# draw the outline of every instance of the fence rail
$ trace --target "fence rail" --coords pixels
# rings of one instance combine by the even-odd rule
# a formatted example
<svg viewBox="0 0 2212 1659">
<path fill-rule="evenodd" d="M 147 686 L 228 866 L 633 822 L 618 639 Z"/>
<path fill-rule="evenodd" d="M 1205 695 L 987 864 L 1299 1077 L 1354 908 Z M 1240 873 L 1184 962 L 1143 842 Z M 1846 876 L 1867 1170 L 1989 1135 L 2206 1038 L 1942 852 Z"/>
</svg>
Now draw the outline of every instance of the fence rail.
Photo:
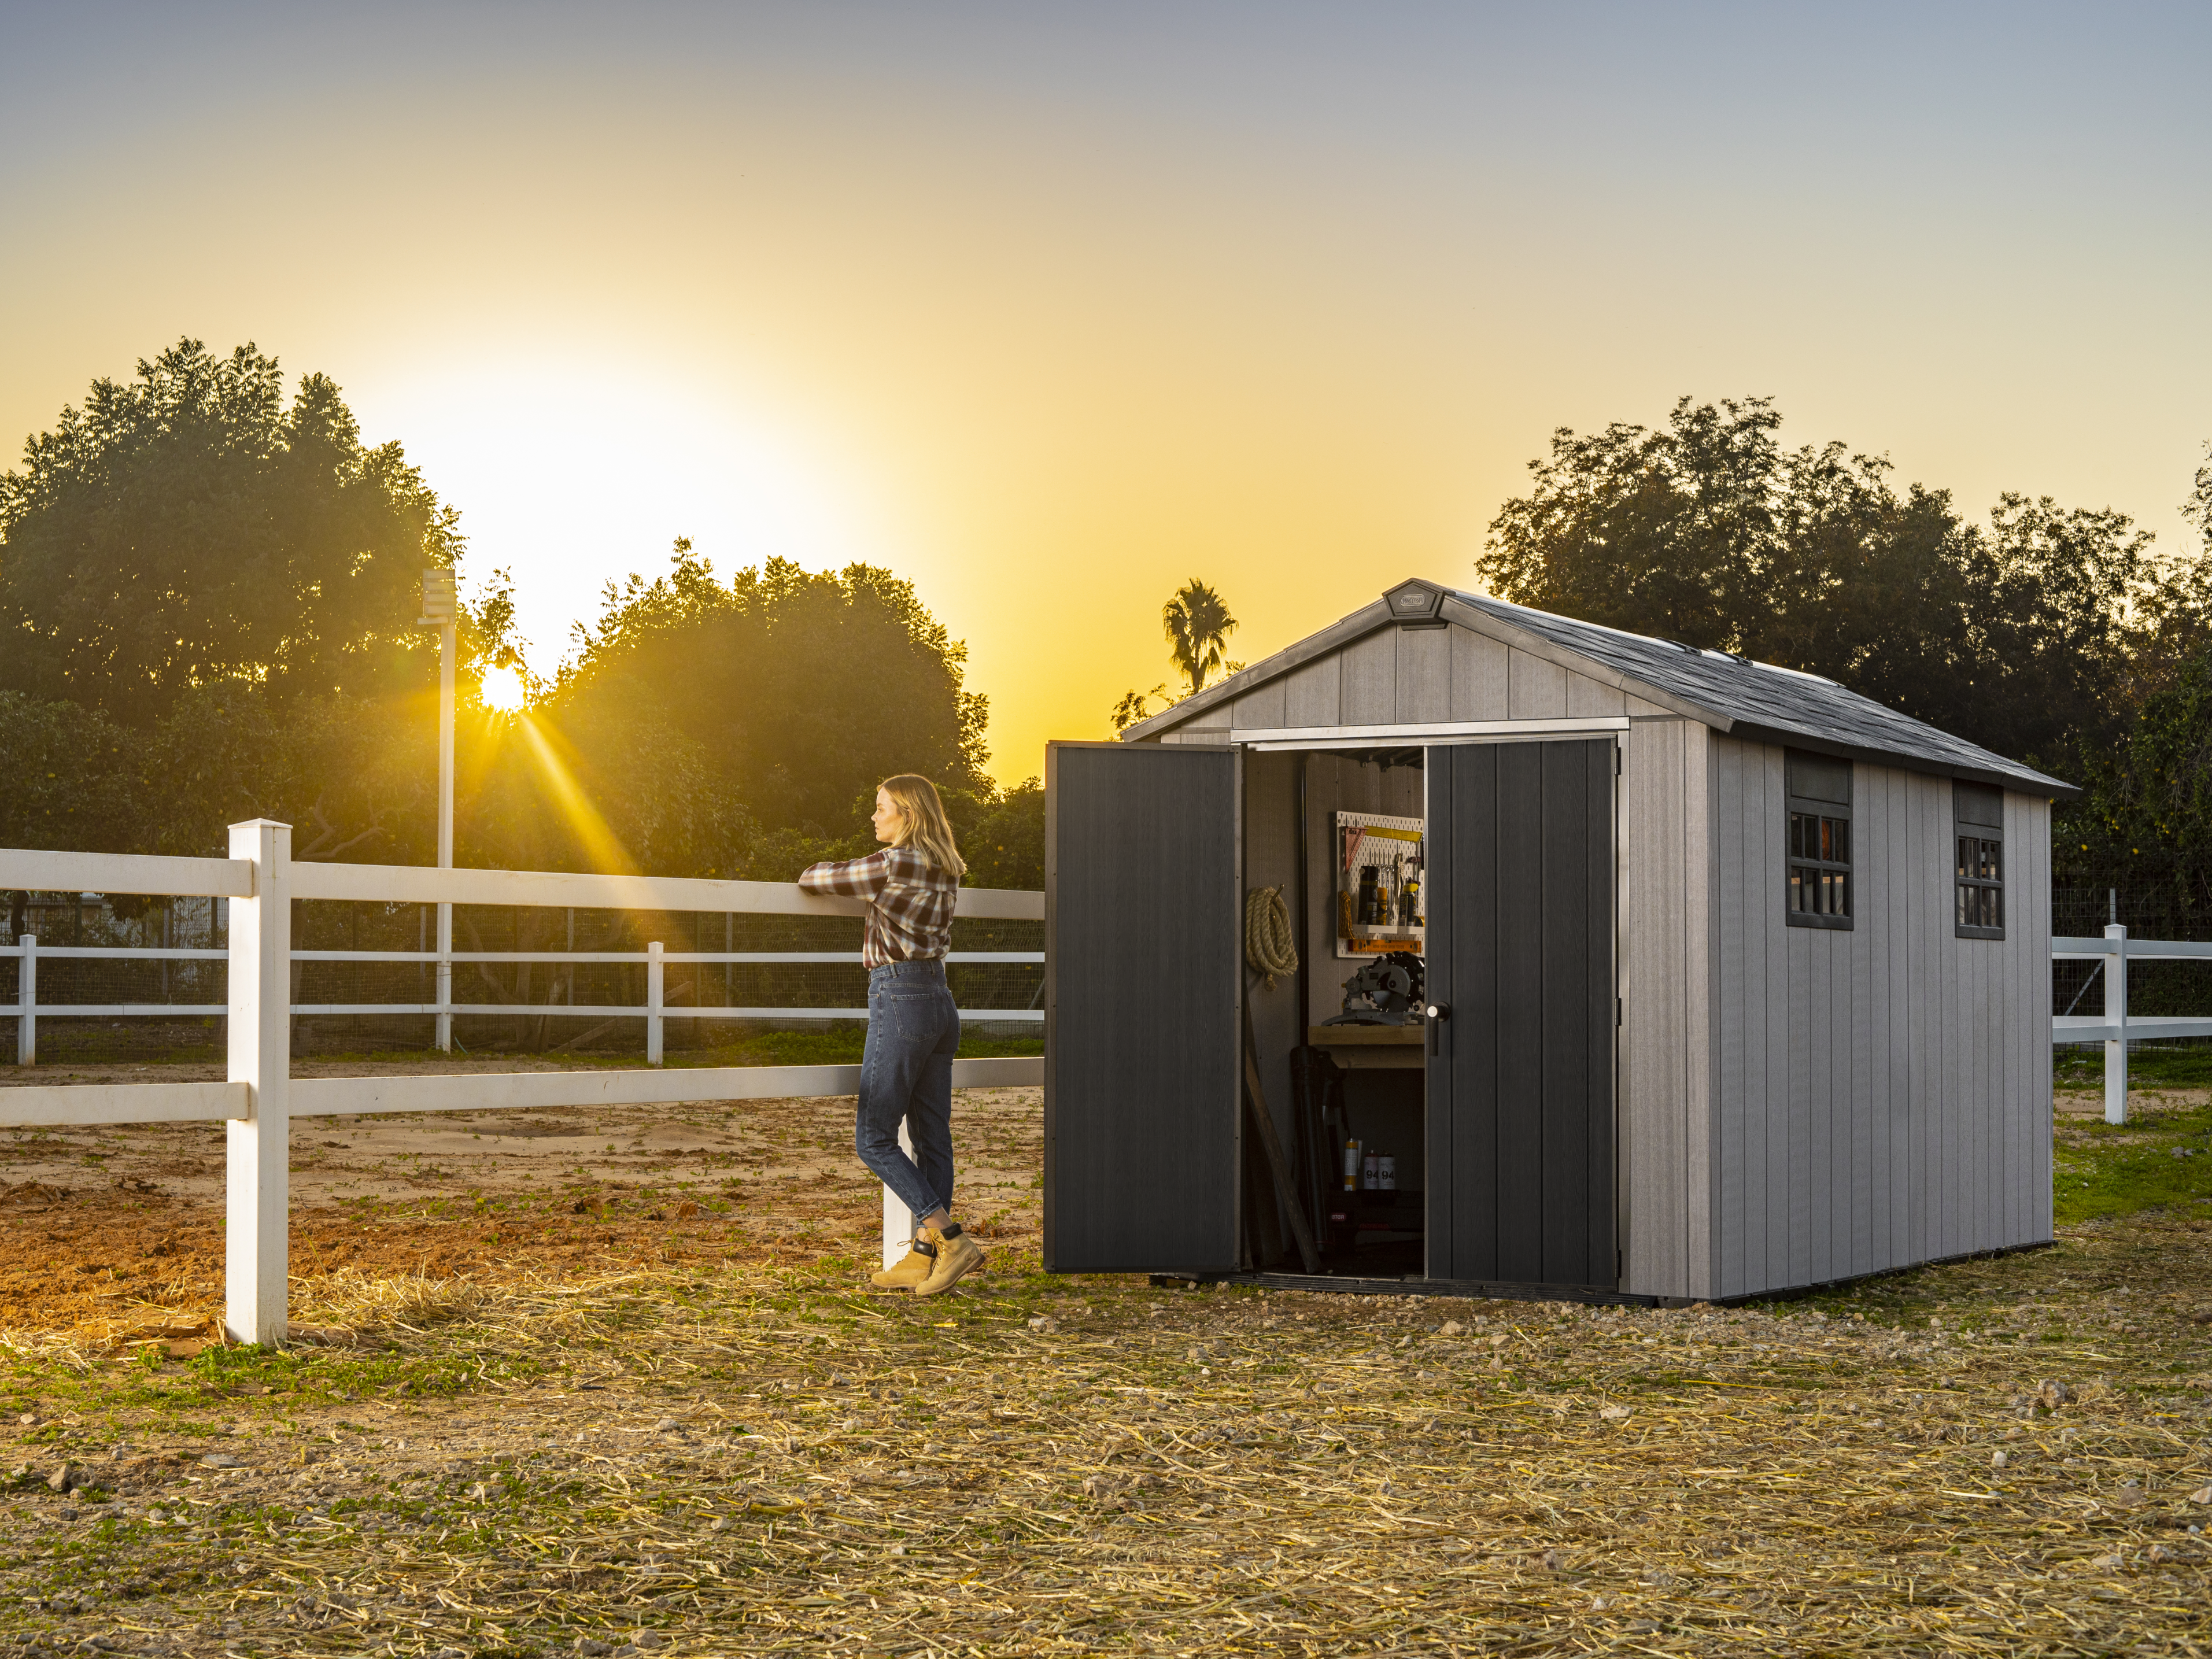
<svg viewBox="0 0 2212 1659">
<path fill-rule="evenodd" d="M 857 952 L 666 951 L 659 942 L 624 952 L 295 951 L 290 943 L 295 899 L 811 916 L 858 916 L 862 900 L 804 892 L 794 884 L 685 878 L 293 862 L 289 826 L 261 819 L 231 826 L 228 859 L 192 859 L 0 848 L 0 888 L 221 898 L 232 901 L 226 947 L 45 946 L 31 933 L 0 951 L 18 962 L 19 1064 L 34 1060 L 39 1017 L 224 1017 L 228 1074 L 225 1081 L 0 1088 L 0 1126 L 212 1121 L 226 1124 L 225 1324 L 236 1340 L 269 1344 L 285 1339 L 289 1279 L 289 1123 L 293 1116 L 618 1105 L 853 1094 L 860 1084 L 858 1065 L 727 1067 L 294 1079 L 290 1074 L 290 1019 L 295 1014 L 450 1014 L 647 1019 L 648 1065 L 659 1068 L 667 1018 L 866 1019 L 865 1008 L 739 1007 L 665 1002 L 663 974 L 667 964 L 858 963 Z M 40 1002 L 37 965 L 41 958 L 224 962 L 228 971 L 224 1004 Z M 449 980 L 453 963 L 644 965 L 645 1003 L 453 1003 Z M 438 970 L 435 1001 L 296 1004 L 289 1000 L 293 963 L 309 961 L 414 963 Z M 1042 921 L 1041 892 L 961 889 L 956 919 Z M 956 1086 L 1007 1086 L 1042 1082 L 1040 1059 L 956 1060 Z M 884 1263 L 903 1250 L 915 1219 L 885 1190 Z M 951 963 L 1042 963 L 1041 951 L 956 952 Z M 1042 1010 L 963 1010 L 969 1018 L 1042 1022 Z"/>
<path fill-rule="evenodd" d="M 441 1000 L 292 1003 L 289 1011 L 295 1016 L 471 1016 L 545 1018 L 641 1018 L 646 1021 L 647 1063 L 659 1064 L 665 1052 L 662 1022 L 669 1019 L 797 1020 L 866 1020 L 866 1008 L 772 1005 L 754 1006 L 655 1001 L 656 976 L 663 965 L 859 965 L 860 952 L 670 951 L 651 943 L 640 951 L 429 951 L 294 949 L 291 962 L 404 964 L 446 969 L 455 963 L 645 967 L 648 1000 L 641 1004 L 562 1001 L 465 1004 L 450 1000 L 450 973 L 440 974 Z M 18 962 L 17 1064 L 35 1064 L 39 1018 L 220 1018 L 230 1012 L 227 1004 L 173 1002 L 54 1003 L 38 1000 L 36 964 L 45 960 L 228 961 L 229 952 L 221 948 L 131 946 L 54 946 L 27 933 L 12 945 L 0 945 L 0 958 Z M 1042 951 L 954 951 L 944 958 L 948 964 L 1042 965 Z M 1042 1024 L 1042 1009 L 962 1009 L 963 1018 Z"/>
<path fill-rule="evenodd" d="M 2212 1036 L 2212 1017 L 2130 1017 L 2127 1000 L 2130 963 L 2212 960 L 2212 942 L 2130 939 L 2124 925 L 2108 925 L 2101 938 L 2054 937 L 2051 947 L 2052 961 L 2094 961 L 2104 981 L 2104 1012 L 2091 1016 L 2054 1015 L 2051 1020 L 2053 1045 L 2104 1043 L 2105 1116 L 2108 1122 L 2123 1125 L 2127 1120 L 2127 1044 L 2133 1041 Z"/>
</svg>

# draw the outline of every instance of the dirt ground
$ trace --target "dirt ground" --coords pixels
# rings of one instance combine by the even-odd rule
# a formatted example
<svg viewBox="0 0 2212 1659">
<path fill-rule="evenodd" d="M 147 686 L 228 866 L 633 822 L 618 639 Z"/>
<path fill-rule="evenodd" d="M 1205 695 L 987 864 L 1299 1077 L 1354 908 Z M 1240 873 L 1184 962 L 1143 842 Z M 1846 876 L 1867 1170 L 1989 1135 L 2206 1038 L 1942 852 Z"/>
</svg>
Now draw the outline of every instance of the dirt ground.
<svg viewBox="0 0 2212 1659">
<path fill-rule="evenodd" d="M 390 1656 L 1202 1654 L 2201 1654 L 2211 1644 L 2212 1200 L 2066 1229 L 2052 1248 L 1910 1272 L 1761 1307 L 1668 1310 L 1152 1287 L 1142 1276 L 1048 1277 L 1038 1271 L 1036 1091 L 967 1094 L 955 1112 L 974 1215 L 991 1217 L 988 1272 L 932 1301 L 866 1289 L 880 1200 L 848 1154 L 849 1104 L 808 1102 L 295 1124 L 295 1308 L 313 1337 L 281 1353 L 204 1343 L 219 1269 L 219 1131 L 193 1127 L 21 1135 L 0 1218 L 7 1311 L 0 1337 L 0 1643 L 19 1651 Z"/>
<path fill-rule="evenodd" d="M 609 1109 L 295 1119 L 292 1133 L 292 1273 L 306 1282 L 332 1273 L 467 1275 L 485 1283 L 680 1261 L 805 1260 L 874 1253 L 881 1233 L 881 1190 L 852 1155 L 850 1097 Z M 0 1130 L 0 1328 L 146 1340 L 214 1317 L 222 1305 L 224 1131 L 219 1123 Z M 1036 1089 L 962 1091 L 962 1208 L 985 1239 L 1036 1244 L 1042 1129 Z M 0 1085 L 220 1078 L 221 1067 L 0 1068 Z M 324 1066 L 301 1062 L 296 1075 L 398 1075 L 469 1071 L 455 1063 Z M 500 1061 L 485 1070 L 559 1069 Z M 166 1335 L 176 1352 L 193 1339 Z"/>
<path fill-rule="evenodd" d="M 2212 1100 L 2212 1091 L 2200 1088 L 2131 1087 L 2128 1091 L 2128 1111 L 2130 1118 L 2199 1109 Z M 2055 1110 L 2060 1118 L 2101 1118 L 2106 1109 L 2101 1090 L 2061 1089 L 2054 1096 Z"/>
</svg>

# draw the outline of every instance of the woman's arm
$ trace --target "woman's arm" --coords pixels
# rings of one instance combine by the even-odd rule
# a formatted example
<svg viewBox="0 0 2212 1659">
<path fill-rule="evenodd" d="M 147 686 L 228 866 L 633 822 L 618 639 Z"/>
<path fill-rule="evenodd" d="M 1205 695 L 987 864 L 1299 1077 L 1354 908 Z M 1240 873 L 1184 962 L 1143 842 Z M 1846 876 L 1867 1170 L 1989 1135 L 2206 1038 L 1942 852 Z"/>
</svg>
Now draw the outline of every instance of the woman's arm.
<svg viewBox="0 0 2212 1659">
<path fill-rule="evenodd" d="M 805 891 L 872 899 L 880 895 L 891 878 L 890 848 L 854 860 L 817 862 L 801 872 L 797 883 Z"/>
</svg>

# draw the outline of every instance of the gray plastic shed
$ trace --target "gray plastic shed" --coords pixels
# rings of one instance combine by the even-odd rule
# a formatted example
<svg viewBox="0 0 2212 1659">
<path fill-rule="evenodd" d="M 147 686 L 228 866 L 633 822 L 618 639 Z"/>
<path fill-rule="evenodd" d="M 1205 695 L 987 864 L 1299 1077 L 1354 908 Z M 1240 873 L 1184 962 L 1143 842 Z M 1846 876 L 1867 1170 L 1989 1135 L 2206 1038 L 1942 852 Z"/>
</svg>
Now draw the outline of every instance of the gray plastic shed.
<svg viewBox="0 0 2212 1659">
<path fill-rule="evenodd" d="M 1109 742 L 1048 746 L 1045 1254 L 1048 1270 L 1286 1275 L 1312 1285 L 1700 1301 L 1781 1291 L 2051 1237 L 2050 805 L 2070 787 L 1811 676 L 1414 581 Z M 1247 960 L 1247 899 L 1280 895 L 1299 965 L 1269 979 Z M 1411 1018 L 1386 993 L 1414 979 Z"/>
</svg>

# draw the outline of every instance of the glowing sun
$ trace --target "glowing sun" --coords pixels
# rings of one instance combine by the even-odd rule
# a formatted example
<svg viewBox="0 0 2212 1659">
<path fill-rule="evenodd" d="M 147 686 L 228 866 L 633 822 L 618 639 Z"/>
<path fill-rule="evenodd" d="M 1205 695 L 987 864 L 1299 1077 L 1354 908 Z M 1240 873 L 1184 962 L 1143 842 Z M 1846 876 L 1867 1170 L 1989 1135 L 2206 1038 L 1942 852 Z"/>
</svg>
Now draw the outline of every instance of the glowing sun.
<svg viewBox="0 0 2212 1659">
<path fill-rule="evenodd" d="M 484 706 L 496 712 L 511 714 L 521 711 L 526 702 L 526 686 L 519 671 L 513 666 L 499 666 L 485 671 L 480 684 L 480 695 Z"/>
</svg>

